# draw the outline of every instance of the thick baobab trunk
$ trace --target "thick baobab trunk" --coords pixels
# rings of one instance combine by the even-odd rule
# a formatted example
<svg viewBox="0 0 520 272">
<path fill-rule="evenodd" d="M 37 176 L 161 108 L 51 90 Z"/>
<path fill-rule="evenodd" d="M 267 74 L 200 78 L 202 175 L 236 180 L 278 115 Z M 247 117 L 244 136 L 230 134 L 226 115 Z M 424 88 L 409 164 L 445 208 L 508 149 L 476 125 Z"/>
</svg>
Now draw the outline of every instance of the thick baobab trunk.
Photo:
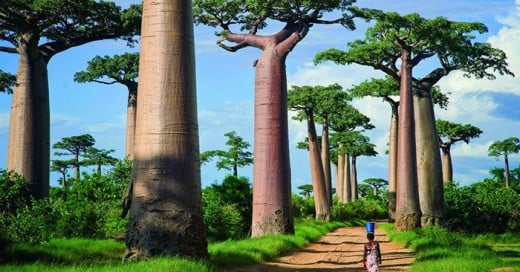
<svg viewBox="0 0 520 272">
<path fill-rule="evenodd" d="M 431 225 L 438 226 L 442 223 L 444 216 L 444 203 L 442 173 L 442 169 L 439 144 L 435 123 L 433 103 L 430 92 L 424 91 L 416 90 L 414 97 L 414 108 L 416 147 L 416 152 L 419 202 L 421 211 L 421 225 L 426 226 Z"/>
<path fill-rule="evenodd" d="M 396 191 L 397 196 L 396 200 L 395 229 L 399 231 L 411 230 L 419 225 L 421 216 L 420 211 L 417 186 L 416 157 L 413 100 L 412 94 L 411 81 L 412 72 L 410 62 L 410 52 L 403 49 L 402 54 L 400 92 L 400 112 L 398 124 L 398 140 L 397 163 L 397 175 L 398 179 Z"/>
<path fill-rule="evenodd" d="M 204 258 L 208 257 L 206 238 L 202 215 L 198 128 L 197 120 L 193 26 L 190 0 L 171 1 L 161 0 L 156 1 L 144 0 L 139 73 L 139 86 L 133 167 L 131 193 L 130 216 L 126 236 L 126 248 L 125 258 L 134 258 L 165 255 Z"/>
<path fill-rule="evenodd" d="M 398 109 L 397 105 L 392 105 L 392 113 L 390 123 L 389 148 L 389 160 L 388 164 L 389 168 L 388 193 L 388 202 L 389 222 L 395 222 L 396 200 L 396 195 L 397 173 L 397 156 L 398 134 Z"/>
<path fill-rule="evenodd" d="M 288 132 L 287 93 L 285 66 L 285 56 L 278 55 L 275 45 L 269 45 L 264 48 L 263 52 L 256 65 L 255 98 L 254 129 L 253 200 L 252 229 L 252 236 L 261 236 L 269 234 L 294 234 L 294 226 L 291 199 L 291 183 L 289 153 Z"/>
<path fill-rule="evenodd" d="M 311 178 L 312 180 L 314 196 L 315 208 L 315 219 L 318 220 L 330 221 L 330 205 L 325 182 L 323 167 L 318 140 L 317 138 L 314 120 L 312 116 L 312 112 L 307 114 L 308 141 L 310 161 Z"/>
<path fill-rule="evenodd" d="M 135 135 L 136 118 L 137 96 L 137 88 L 134 90 L 129 90 L 128 97 L 127 110 L 126 133 L 126 148 L 125 150 L 126 156 L 129 160 L 133 160 L 133 151 Z"/>
<path fill-rule="evenodd" d="M 351 178 L 350 182 L 351 194 L 351 201 L 355 201 L 358 199 L 357 184 L 357 167 L 356 162 L 357 164 L 357 158 L 356 156 L 352 156 L 351 159 Z"/>
<path fill-rule="evenodd" d="M 50 119 L 47 62 L 39 52 L 37 45 L 38 38 L 31 34 L 20 37 L 19 44 L 19 55 L 17 75 L 17 81 L 14 89 L 10 115 L 10 120 L 7 161 L 6 169 L 15 171 L 24 177 L 30 185 L 31 194 L 38 199 L 48 196 L 49 192 L 50 144 Z"/>
<path fill-rule="evenodd" d="M 443 183 L 447 183 L 451 181 L 453 181 L 453 171 L 451 154 L 450 147 L 449 145 L 445 146 L 441 145 L 442 155 L 441 153 L 442 169 Z"/>
<path fill-rule="evenodd" d="M 338 199 L 339 203 L 346 203 L 345 198 L 345 171 L 346 167 L 345 160 L 345 155 L 338 152 L 337 172 L 336 181 L 336 192 Z M 344 145 L 340 144 L 339 143 L 338 150 L 341 150 L 343 146 Z"/>
<path fill-rule="evenodd" d="M 323 171 L 324 175 L 327 194 L 329 201 L 330 205 L 332 205 L 332 178 L 330 161 L 329 138 L 329 129 L 327 124 L 328 120 L 325 119 L 323 122 L 324 123 L 322 132 L 321 141 L 321 156 L 323 167 Z"/>
</svg>

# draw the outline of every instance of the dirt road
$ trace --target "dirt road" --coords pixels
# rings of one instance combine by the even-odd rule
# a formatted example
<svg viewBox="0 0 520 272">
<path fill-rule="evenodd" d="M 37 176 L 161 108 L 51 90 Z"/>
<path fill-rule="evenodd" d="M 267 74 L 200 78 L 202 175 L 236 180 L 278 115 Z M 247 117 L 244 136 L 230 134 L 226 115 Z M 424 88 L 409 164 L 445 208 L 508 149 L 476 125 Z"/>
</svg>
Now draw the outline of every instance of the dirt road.
<svg viewBox="0 0 520 272">
<path fill-rule="evenodd" d="M 351 272 L 360 271 L 364 271 L 362 262 L 363 252 L 363 245 L 366 241 L 366 231 L 364 227 L 344 227 L 336 230 L 324 236 L 319 240 L 309 245 L 304 249 L 284 255 L 273 261 L 257 265 L 226 269 L 222 269 L 223 272 L 287 272 L 291 271 L 306 272 L 321 271 L 319 272 L 346 271 Z M 409 250 L 400 245 L 390 242 L 385 232 L 376 226 L 376 240 L 380 242 L 382 257 L 381 271 L 407 271 L 414 259 L 413 253 Z"/>
</svg>

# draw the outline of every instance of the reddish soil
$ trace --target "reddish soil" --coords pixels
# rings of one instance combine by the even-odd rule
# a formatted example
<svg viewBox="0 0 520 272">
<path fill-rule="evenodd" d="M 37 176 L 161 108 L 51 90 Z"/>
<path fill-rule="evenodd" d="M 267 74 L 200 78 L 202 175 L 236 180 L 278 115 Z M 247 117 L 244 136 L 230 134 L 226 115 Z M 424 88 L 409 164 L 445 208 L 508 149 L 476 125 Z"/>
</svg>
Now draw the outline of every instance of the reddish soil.
<svg viewBox="0 0 520 272">
<path fill-rule="evenodd" d="M 366 241 L 366 231 L 364 227 L 347 227 L 340 228 L 324 236 L 320 239 L 301 250 L 293 252 L 278 258 L 273 261 L 261 264 L 242 267 L 228 268 L 220 269 L 224 272 L 287 272 L 291 271 L 306 272 L 321 271 L 319 272 L 346 271 L 350 272 L 359 271 L 364 271 L 362 262 L 363 254 L 363 245 Z M 385 231 L 376 227 L 376 241 L 379 241 L 382 255 L 382 264 L 379 271 L 407 271 L 414 260 L 413 253 L 408 249 L 396 243 L 390 242 Z"/>
</svg>

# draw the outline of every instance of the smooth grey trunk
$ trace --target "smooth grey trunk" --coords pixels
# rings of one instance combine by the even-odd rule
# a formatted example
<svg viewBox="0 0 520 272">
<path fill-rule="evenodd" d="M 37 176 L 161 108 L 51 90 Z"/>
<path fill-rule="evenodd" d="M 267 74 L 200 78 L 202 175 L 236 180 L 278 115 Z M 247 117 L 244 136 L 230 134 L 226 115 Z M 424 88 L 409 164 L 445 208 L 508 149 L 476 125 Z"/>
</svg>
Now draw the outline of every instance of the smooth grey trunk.
<svg viewBox="0 0 520 272">
<path fill-rule="evenodd" d="M 50 143 L 50 118 L 47 61 L 39 52 L 37 45 L 39 36 L 31 34 L 21 35 L 18 43 L 19 57 L 18 61 L 17 80 L 13 93 L 10 116 L 7 160 L 6 169 L 15 171 L 24 177 L 29 184 L 32 195 L 36 198 L 42 198 L 49 195 Z"/>
<path fill-rule="evenodd" d="M 126 236 L 126 247 L 125 259 L 155 256 L 183 256 L 195 258 L 208 258 L 207 245 L 202 215 L 201 191 L 195 74 L 195 57 L 191 1 L 144 0 L 143 9 L 142 33 L 139 70 L 139 85 L 132 180 L 128 190 L 131 194 L 130 215 Z"/>
<path fill-rule="evenodd" d="M 135 90 L 129 89 L 128 95 L 127 110 L 126 133 L 126 144 L 125 151 L 127 159 L 133 160 L 133 156 L 134 152 L 133 153 L 134 144 L 136 120 L 137 96 L 137 87 Z"/>
<path fill-rule="evenodd" d="M 336 179 L 336 192 L 338 199 L 340 203 L 346 203 L 345 198 L 345 185 L 344 187 L 345 181 L 345 166 L 346 168 L 345 160 L 345 156 L 342 154 L 338 152 L 337 174 Z M 339 144 L 338 149 L 338 150 L 342 150 L 343 144 Z"/>
<path fill-rule="evenodd" d="M 349 154 L 345 154 L 345 173 L 344 190 L 345 194 L 344 199 L 345 199 L 345 203 L 349 203 L 353 201 L 352 198 L 352 188 L 351 181 L 352 183 L 351 170 L 351 158 Z"/>
<path fill-rule="evenodd" d="M 433 101 L 431 97 L 431 92 L 415 90 L 414 101 L 414 110 L 417 163 L 418 186 L 419 200 L 421 212 L 421 226 L 440 226 L 444 218 L 444 201 L 443 188 L 442 169 L 439 144 L 435 123 L 435 118 L 433 106 Z"/>
<path fill-rule="evenodd" d="M 315 209 L 315 219 L 318 220 L 330 221 L 330 208 L 329 197 L 326 188 L 323 168 L 323 164 L 321 160 L 320 147 L 316 134 L 315 123 L 311 113 L 307 113 L 306 115 L 308 131 L 308 141 L 310 162 L 311 178 L 313 186 Z"/>
<path fill-rule="evenodd" d="M 450 147 L 452 145 L 448 145 L 442 146 L 441 144 L 441 149 L 442 153 L 441 155 L 442 167 L 443 183 L 447 183 L 451 181 L 453 181 L 453 171 L 451 154 Z"/>
<path fill-rule="evenodd" d="M 321 157 L 323 166 L 323 170 L 328 199 L 331 207 L 332 205 L 332 180 L 331 167 L 330 158 L 329 128 L 327 124 L 328 120 L 325 118 L 323 126 L 322 134 L 321 139 Z"/>
<path fill-rule="evenodd" d="M 388 168 L 389 166 L 388 185 L 388 202 L 389 222 L 395 222 L 396 200 L 397 172 L 397 156 L 398 134 L 398 103 L 390 103 L 392 110 L 391 118 L 390 120 L 389 147 Z"/>
</svg>

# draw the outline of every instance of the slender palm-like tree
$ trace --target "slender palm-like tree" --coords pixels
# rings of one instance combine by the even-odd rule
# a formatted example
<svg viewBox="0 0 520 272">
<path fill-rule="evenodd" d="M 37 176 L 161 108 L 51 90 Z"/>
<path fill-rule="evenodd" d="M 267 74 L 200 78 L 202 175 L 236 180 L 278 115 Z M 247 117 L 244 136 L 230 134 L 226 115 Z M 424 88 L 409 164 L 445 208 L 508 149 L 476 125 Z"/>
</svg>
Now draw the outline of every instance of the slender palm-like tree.
<svg viewBox="0 0 520 272">
<path fill-rule="evenodd" d="M 183 256 L 199 258 L 208 258 L 208 252 L 202 215 L 199 146 L 196 100 L 194 40 L 191 1 L 187 0 L 144 0 L 143 10 L 142 33 L 139 72 L 139 86 L 132 179 L 125 205 L 130 208 L 129 226 L 126 235 L 126 249 L 125 258 L 156 256 Z"/>
</svg>

